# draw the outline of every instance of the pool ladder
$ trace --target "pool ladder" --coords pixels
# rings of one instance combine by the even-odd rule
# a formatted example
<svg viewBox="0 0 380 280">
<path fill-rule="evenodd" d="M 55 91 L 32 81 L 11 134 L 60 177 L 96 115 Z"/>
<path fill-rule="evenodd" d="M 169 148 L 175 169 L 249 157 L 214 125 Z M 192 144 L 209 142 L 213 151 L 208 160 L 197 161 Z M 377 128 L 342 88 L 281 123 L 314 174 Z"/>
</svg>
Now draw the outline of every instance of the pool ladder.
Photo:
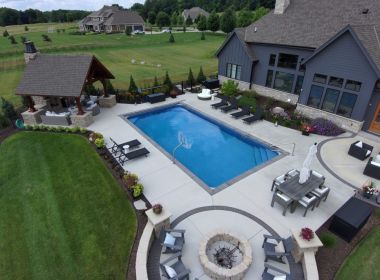
<svg viewBox="0 0 380 280">
<path fill-rule="evenodd" d="M 294 142 L 290 142 L 292 143 L 281 143 L 276 145 L 272 145 L 272 147 L 277 148 L 279 147 L 277 146 L 284 145 L 292 145 L 292 149 L 291 156 L 294 156 L 295 149 L 296 147 L 296 143 Z"/>
</svg>

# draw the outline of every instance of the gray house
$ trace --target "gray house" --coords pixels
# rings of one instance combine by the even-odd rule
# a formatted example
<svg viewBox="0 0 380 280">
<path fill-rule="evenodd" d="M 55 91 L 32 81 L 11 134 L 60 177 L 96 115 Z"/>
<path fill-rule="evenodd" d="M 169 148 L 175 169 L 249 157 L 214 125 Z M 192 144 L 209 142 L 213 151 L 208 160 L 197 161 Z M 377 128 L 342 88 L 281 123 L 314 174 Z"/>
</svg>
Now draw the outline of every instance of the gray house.
<svg viewBox="0 0 380 280">
<path fill-rule="evenodd" d="M 79 23 L 79 27 L 80 31 L 85 32 L 91 31 L 98 32 L 104 32 L 108 33 L 117 32 L 121 32 L 125 31 L 127 27 L 131 27 L 132 31 L 144 31 L 144 21 L 140 15 L 136 12 L 132 11 L 122 10 L 117 6 L 105 6 L 98 11 L 92 13 L 83 19 Z"/>
<path fill-rule="evenodd" d="M 273 97 L 280 100 L 296 103 L 299 112 L 311 118 L 322 117 L 332 120 L 345 129 L 353 131 L 366 130 L 380 135 L 380 0 L 277 0 L 275 9 L 258 21 L 245 28 L 236 29 L 231 33 L 217 52 L 219 64 L 218 70 L 219 80 L 234 79 L 242 89 L 255 89 L 259 94 Z"/>
<path fill-rule="evenodd" d="M 184 9 L 183 13 L 182 11 L 182 15 L 184 18 L 185 21 L 189 16 L 191 19 L 193 23 L 198 17 L 202 15 L 208 18 L 209 15 L 210 14 L 201 8 L 199 7 L 193 7 L 190 9 Z"/>
</svg>

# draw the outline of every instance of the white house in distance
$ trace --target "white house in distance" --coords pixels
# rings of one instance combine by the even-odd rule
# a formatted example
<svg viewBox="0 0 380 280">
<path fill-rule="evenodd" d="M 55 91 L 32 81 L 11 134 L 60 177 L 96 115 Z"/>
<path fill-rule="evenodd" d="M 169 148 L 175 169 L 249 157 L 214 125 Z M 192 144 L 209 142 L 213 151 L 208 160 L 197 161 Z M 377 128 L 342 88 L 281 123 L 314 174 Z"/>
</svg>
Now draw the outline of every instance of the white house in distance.
<svg viewBox="0 0 380 280">
<path fill-rule="evenodd" d="M 103 8 L 90 14 L 79 22 L 79 27 L 80 31 L 85 32 L 91 31 L 98 32 L 104 32 L 109 33 L 116 32 L 125 31 L 127 27 L 131 27 L 133 31 L 139 30 L 144 32 L 144 21 L 142 17 L 136 12 L 132 11 L 124 10 L 117 6 L 103 6 Z"/>
<path fill-rule="evenodd" d="M 184 9 L 183 13 L 182 11 L 182 15 L 184 18 L 185 21 L 189 16 L 193 22 L 201 15 L 203 15 L 207 18 L 209 15 L 210 14 L 201 8 L 199 7 L 193 7 L 190 9 Z"/>
</svg>

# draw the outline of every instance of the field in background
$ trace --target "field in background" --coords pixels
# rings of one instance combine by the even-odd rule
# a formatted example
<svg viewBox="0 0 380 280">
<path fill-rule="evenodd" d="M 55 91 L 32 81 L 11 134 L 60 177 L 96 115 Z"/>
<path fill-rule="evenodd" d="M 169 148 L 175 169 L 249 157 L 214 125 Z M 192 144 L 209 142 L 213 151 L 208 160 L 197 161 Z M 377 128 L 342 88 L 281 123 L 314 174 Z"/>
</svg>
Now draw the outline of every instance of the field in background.
<svg viewBox="0 0 380 280">
<path fill-rule="evenodd" d="M 167 70 L 172 80 L 177 81 L 187 78 L 190 66 L 196 76 L 201 65 L 206 75 L 215 74 L 217 70 L 217 61 L 215 53 L 225 39 L 225 35 L 208 33 L 204 41 L 200 40 L 201 34 L 197 32 L 174 33 L 176 43 L 172 44 L 168 42 L 169 34 L 127 36 L 123 34 L 71 35 L 70 33 L 76 31 L 75 25 L 70 24 L 35 24 L 28 25 L 29 31 L 24 31 L 24 26 L 16 26 L 6 27 L 7 31 L 16 38 L 18 45 L 11 45 L 8 39 L 0 36 L 0 95 L 19 105 L 20 99 L 13 94 L 22 74 L 24 66 L 23 49 L 20 36 L 24 36 L 28 39 L 34 41 L 37 48 L 41 53 L 74 54 L 94 54 L 109 68 L 116 78 L 113 82 L 116 88 L 128 89 L 130 76 L 132 74 L 139 87 L 143 87 L 151 84 L 155 76 L 162 78 Z M 58 29 L 65 29 L 65 33 L 47 33 L 49 26 Z M 41 34 L 46 34 L 51 38 L 52 42 L 43 42 Z M 5 28 L 0 28 L 1 35 Z M 132 64 L 132 60 L 137 61 Z"/>
</svg>

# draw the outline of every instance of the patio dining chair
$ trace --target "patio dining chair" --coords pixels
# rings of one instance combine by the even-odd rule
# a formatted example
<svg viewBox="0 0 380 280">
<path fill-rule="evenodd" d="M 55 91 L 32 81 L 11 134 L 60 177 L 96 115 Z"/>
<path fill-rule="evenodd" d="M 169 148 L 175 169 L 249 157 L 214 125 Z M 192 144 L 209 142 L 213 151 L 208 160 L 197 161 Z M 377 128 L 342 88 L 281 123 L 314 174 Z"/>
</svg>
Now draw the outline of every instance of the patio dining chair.
<svg viewBox="0 0 380 280">
<path fill-rule="evenodd" d="M 289 273 L 286 272 L 272 265 L 265 263 L 264 266 L 265 267 L 263 272 L 262 275 L 262 280 L 275 280 L 277 279 L 290 280 L 292 279 Z"/>
<path fill-rule="evenodd" d="M 169 258 L 160 264 L 160 268 L 162 273 L 162 276 L 166 278 L 166 279 L 175 280 L 190 279 L 190 270 L 186 268 L 181 259 L 182 255 L 180 252 L 179 252 Z"/>
<path fill-rule="evenodd" d="M 323 180 L 322 184 L 320 185 L 323 185 L 325 181 L 325 177 L 321 174 L 318 172 L 314 170 L 313 171 L 312 169 L 311 174 Z"/>
<path fill-rule="evenodd" d="M 271 203 L 271 207 L 273 207 L 275 202 L 281 205 L 284 209 L 282 215 L 285 216 L 287 210 L 293 201 L 291 198 L 279 191 L 275 191 L 273 195 Z"/>
<path fill-rule="evenodd" d="M 269 235 L 264 235 L 264 240 L 262 246 L 264 250 L 265 256 L 265 263 L 266 261 L 271 260 L 282 263 L 285 263 L 284 258 L 285 257 L 290 255 L 291 253 L 292 247 L 293 245 L 291 241 L 288 242 L 288 240 L 280 237 L 276 237 Z"/>
<path fill-rule="evenodd" d="M 185 230 L 177 229 L 162 229 L 160 232 L 159 240 L 164 249 L 164 254 L 177 252 L 182 251 L 182 249 L 185 243 L 185 239 L 184 234 L 185 234 Z"/>
<path fill-rule="evenodd" d="M 312 191 L 311 190 L 311 194 L 317 197 L 318 199 L 316 206 L 317 207 L 319 206 L 321 201 L 326 201 L 330 191 L 330 188 L 327 187 L 323 185 L 320 186 L 316 188 Z"/>
<path fill-rule="evenodd" d="M 293 169 L 284 174 L 279 176 L 274 179 L 272 184 L 271 191 L 276 190 L 278 186 L 286 181 L 288 177 L 293 177 L 299 174 L 299 171 L 295 169 Z"/>
<path fill-rule="evenodd" d="M 307 194 L 298 201 L 298 204 L 304 208 L 305 208 L 305 213 L 304 211 L 303 217 L 305 217 L 308 210 L 311 208 L 311 211 L 313 211 L 315 207 L 317 202 L 318 202 L 318 198 L 310 193 L 308 194 Z"/>
</svg>

